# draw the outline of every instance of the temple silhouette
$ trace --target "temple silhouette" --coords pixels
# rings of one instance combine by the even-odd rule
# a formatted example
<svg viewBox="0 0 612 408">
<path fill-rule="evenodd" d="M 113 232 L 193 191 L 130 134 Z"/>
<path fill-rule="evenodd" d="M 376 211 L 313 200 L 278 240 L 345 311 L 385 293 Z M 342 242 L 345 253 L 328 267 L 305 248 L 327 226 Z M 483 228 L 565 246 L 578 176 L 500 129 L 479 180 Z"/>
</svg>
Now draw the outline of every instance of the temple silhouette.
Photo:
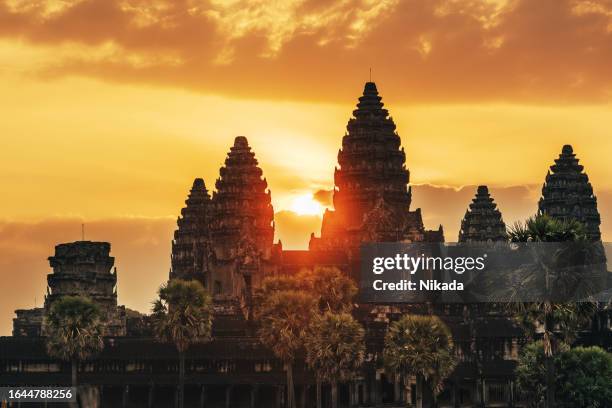
<svg viewBox="0 0 612 408">
<path fill-rule="evenodd" d="M 373 82 L 367 82 L 345 130 L 334 174 L 333 210 L 325 210 L 319 237 L 312 233 L 308 250 L 285 250 L 280 242 L 274 242 L 274 214 L 269 187 L 246 136 L 236 137 L 210 194 L 202 177 L 194 180 L 178 219 L 172 242 L 171 264 L 168 279 L 191 279 L 199 281 L 214 298 L 213 342 L 194 346 L 187 352 L 186 407 L 282 407 L 286 402 L 285 378 L 282 362 L 259 343 L 251 314 L 252 294 L 266 276 L 295 274 L 304 269 L 333 266 L 354 279 L 359 279 L 359 248 L 363 242 L 445 242 L 443 227 L 428 231 L 423 224 L 421 209 L 411 209 L 410 173 L 406 166 L 406 156 L 394 123 Z M 116 289 L 117 273 L 108 243 L 80 241 L 58 245 L 49 259 L 53 272 L 48 275 L 48 287 L 44 308 L 16 311 L 13 336 L 0 338 L 0 386 L 64 384 L 70 381 L 70 364 L 49 359 L 44 349 L 43 318 L 53 300 L 62 295 L 85 295 L 102 306 L 106 316 L 106 346 L 100 356 L 81 364 L 80 382 L 101 386 L 103 407 L 175 407 L 178 365 L 175 348 L 152 340 L 149 317 L 117 305 Z M 438 400 L 440 407 L 522 407 L 529 398 L 516 390 L 514 372 L 519 351 L 526 341 L 525 335 L 507 314 L 481 304 L 362 304 L 353 313 L 365 327 L 368 358 L 357 381 L 340 385 L 340 407 L 394 406 L 414 400 L 414 392 L 407 395 L 397 379 L 387 376 L 379 360 L 388 323 L 407 313 L 435 313 L 451 327 L 459 363 Z M 577 219 L 585 225 L 591 240 L 600 241 L 600 217 L 592 187 L 571 146 L 565 145 L 546 176 L 539 203 L 534 203 L 534 210 L 560 220 Z M 459 242 L 490 242 L 506 240 L 506 224 L 486 185 L 479 186 L 460 223 Z M 578 343 L 612 348 L 611 315 L 600 312 L 580 336 Z M 315 405 L 315 380 L 301 357 L 296 364 L 295 378 L 298 406 L 303 408 Z"/>
</svg>

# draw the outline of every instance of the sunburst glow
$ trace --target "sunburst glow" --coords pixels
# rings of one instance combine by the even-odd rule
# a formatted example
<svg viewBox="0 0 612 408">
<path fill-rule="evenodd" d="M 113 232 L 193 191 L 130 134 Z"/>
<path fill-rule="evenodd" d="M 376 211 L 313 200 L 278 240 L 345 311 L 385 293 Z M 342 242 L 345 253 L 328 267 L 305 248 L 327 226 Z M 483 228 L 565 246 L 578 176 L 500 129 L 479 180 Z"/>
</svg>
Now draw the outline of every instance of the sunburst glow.
<svg viewBox="0 0 612 408">
<path fill-rule="evenodd" d="M 294 199 L 291 206 L 291 211 L 292 211 L 299 215 L 320 215 L 324 212 L 324 208 L 318 201 L 314 200 L 312 195 L 306 194 L 307 195 L 302 195 L 295 198 Z"/>
</svg>

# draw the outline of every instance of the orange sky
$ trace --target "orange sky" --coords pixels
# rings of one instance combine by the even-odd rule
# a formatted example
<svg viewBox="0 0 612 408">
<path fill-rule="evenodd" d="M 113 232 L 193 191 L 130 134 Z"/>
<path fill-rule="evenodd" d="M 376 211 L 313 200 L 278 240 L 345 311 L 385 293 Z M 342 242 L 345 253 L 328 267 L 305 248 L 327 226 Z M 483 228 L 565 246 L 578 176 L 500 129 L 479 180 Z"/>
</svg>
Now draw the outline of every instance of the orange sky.
<svg viewBox="0 0 612 408">
<path fill-rule="evenodd" d="M 56 243 L 79 239 L 81 221 L 87 224 L 88 238 L 111 241 L 119 267 L 120 302 L 145 311 L 158 285 L 167 278 L 171 232 L 193 178 L 201 176 L 211 188 L 235 135 L 247 135 L 268 180 L 276 213 L 277 235 L 287 247 L 305 247 L 310 232 L 318 232 L 320 204 L 309 197 L 332 187 L 336 155 L 349 117 L 372 66 L 373 77 L 398 127 L 414 186 L 413 207 L 422 207 L 427 228 L 443 223 L 448 241 L 455 241 L 459 223 L 477 184 L 489 184 L 508 224 L 535 212 L 540 187 L 548 168 L 564 143 L 571 143 L 592 180 L 602 214 L 604 239 L 612 238 L 612 167 L 608 165 L 612 146 L 612 2 L 604 1 L 539 0 L 530 2 L 507 0 L 315 1 L 165 0 L 0 0 L 0 198 L 0 273 L 18 289 L 0 299 L 0 334 L 9 333 L 12 309 L 41 302 L 48 268 L 46 261 Z"/>
</svg>

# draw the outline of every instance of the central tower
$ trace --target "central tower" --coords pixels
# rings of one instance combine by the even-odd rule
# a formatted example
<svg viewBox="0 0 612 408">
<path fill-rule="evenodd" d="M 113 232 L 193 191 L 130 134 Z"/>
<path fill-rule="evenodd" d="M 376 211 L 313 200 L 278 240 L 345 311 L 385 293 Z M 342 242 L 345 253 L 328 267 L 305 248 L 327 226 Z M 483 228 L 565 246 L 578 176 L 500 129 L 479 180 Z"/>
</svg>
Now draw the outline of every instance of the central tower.
<svg viewBox="0 0 612 408">
<path fill-rule="evenodd" d="M 374 82 L 367 82 L 352 117 L 348 121 L 346 133 L 342 140 L 342 147 L 338 153 L 338 166 L 335 170 L 333 199 L 334 211 L 325 211 L 320 238 L 311 237 L 310 249 L 321 250 L 354 249 L 362 242 L 391 242 L 404 241 L 443 240 L 442 230 L 428 232 L 424 230 L 420 209 L 410 212 L 411 190 L 409 186 L 409 172 L 405 165 L 406 156 L 394 122 L 385 108 Z"/>
<path fill-rule="evenodd" d="M 336 190 L 334 194 L 334 206 L 348 228 L 359 227 L 365 215 L 376 206 L 377 201 L 382 199 L 390 206 L 399 210 L 408 210 L 411 202 L 411 193 L 408 187 L 409 173 L 405 166 L 405 151 L 400 147 L 401 141 L 392 118 L 388 114 L 373 82 L 367 82 L 362 95 L 347 126 L 347 132 L 342 141 L 342 148 L 338 154 L 338 163 L 340 167 L 336 169 L 334 176 Z"/>
</svg>

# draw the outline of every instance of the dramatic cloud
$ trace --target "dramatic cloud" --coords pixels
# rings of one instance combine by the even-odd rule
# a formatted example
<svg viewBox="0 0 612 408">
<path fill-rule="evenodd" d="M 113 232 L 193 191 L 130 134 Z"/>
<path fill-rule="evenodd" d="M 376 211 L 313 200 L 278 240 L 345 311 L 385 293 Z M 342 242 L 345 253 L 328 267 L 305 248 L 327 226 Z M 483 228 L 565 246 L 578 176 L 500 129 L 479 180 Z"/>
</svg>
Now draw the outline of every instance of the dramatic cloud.
<svg viewBox="0 0 612 408">
<path fill-rule="evenodd" d="M 326 207 L 332 207 L 333 205 L 333 190 L 318 190 L 313 194 L 313 198 Z"/>
<path fill-rule="evenodd" d="M 610 101 L 612 85 L 612 2 L 605 0 L 476 1 L 432 0 L 387 1 L 349 0 L 337 2 L 298 0 L 284 2 L 199 0 L 106 0 L 36 1 L 6 0 L 0 4 L 0 37 L 8 41 L 23 41 L 22 47 L 28 46 L 40 64 L 13 67 L 33 75 L 60 76 L 75 74 L 94 76 L 110 80 L 167 85 L 238 96 L 339 101 L 353 95 L 355 78 L 366 79 L 369 66 L 374 68 L 374 79 L 383 79 L 397 94 L 391 94 L 396 100 L 410 102 L 505 101 L 569 103 Z"/>
</svg>

